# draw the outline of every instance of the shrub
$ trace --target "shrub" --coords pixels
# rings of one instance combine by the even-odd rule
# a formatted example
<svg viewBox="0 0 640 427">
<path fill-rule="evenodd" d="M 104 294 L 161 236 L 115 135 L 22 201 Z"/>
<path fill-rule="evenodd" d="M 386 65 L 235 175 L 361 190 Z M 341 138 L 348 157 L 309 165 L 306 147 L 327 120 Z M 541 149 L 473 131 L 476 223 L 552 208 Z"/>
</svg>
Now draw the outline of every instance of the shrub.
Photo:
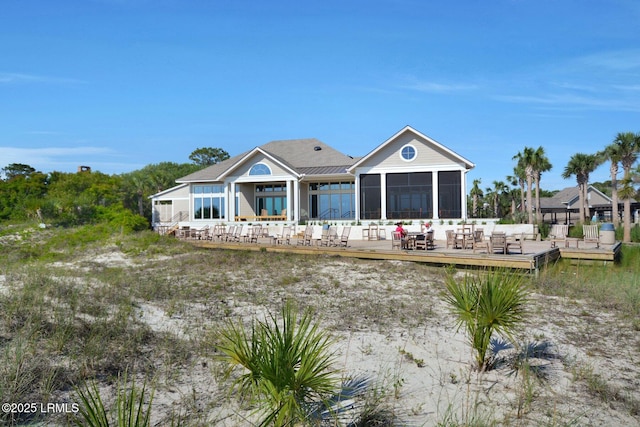
<svg viewBox="0 0 640 427">
<path fill-rule="evenodd" d="M 494 332 L 503 334 L 513 342 L 513 332 L 523 322 L 528 296 L 528 292 L 523 285 L 523 278 L 516 273 L 499 270 L 493 270 L 477 276 L 465 275 L 463 280 L 459 283 L 452 274 L 448 275 L 445 282 L 447 291 L 444 298 L 457 318 L 457 328 L 464 327 L 476 355 L 477 368 L 484 372 L 491 365 L 487 355 Z"/>
<path fill-rule="evenodd" d="M 299 322 L 291 304 L 286 304 L 282 310 L 281 324 L 272 314 L 265 321 L 254 323 L 248 331 L 243 325 L 238 325 L 231 322 L 221 331 L 218 349 L 222 354 L 222 359 L 229 364 L 228 375 L 239 366 L 244 371 L 233 384 L 230 391 L 238 390 L 241 395 L 258 402 L 262 407 L 257 410 L 265 413 L 261 425 L 273 425 L 277 426 L 294 425 L 309 418 L 311 409 L 317 402 L 326 400 L 338 387 L 338 378 L 332 369 L 333 357 L 330 353 L 331 341 L 326 333 L 318 329 L 317 324 L 311 324 L 312 314 L 309 310 L 305 312 Z"/>
</svg>

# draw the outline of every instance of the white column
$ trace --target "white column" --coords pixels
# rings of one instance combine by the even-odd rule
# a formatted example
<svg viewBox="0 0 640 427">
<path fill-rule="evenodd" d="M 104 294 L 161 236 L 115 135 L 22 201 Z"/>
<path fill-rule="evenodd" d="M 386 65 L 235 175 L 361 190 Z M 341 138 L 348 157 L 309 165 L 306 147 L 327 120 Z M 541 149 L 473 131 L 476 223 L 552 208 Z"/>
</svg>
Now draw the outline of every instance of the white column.
<svg viewBox="0 0 640 427">
<path fill-rule="evenodd" d="M 297 179 L 293 181 L 293 187 L 294 185 L 293 193 L 295 197 L 295 199 L 293 205 L 294 206 L 293 211 L 293 220 L 297 223 L 299 222 L 300 214 L 300 185 L 298 180 Z"/>
<path fill-rule="evenodd" d="M 466 199 L 467 177 L 467 171 L 463 171 L 462 173 L 461 171 L 462 177 L 461 181 L 462 185 L 462 195 L 461 193 L 462 201 L 462 209 L 461 211 L 462 215 L 462 219 L 466 220 L 467 218 L 467 206 Z"/>
<path fill-rule="evenodd" d="M 361 222 L 360 207 L 360 178 L 359 174 L 356 174 L 355 179 L 355 195 L 354 199 L 355 205 L 354 207 L 355 211 L 355 220 L 359 222 L 360 220 Z"/>
<path fill-rule="evenodd" d="M 439 203 L 438 180 L 438 171 L 433 171 L 432 174 L 432 179 L 433 201 L 433 219 L 439 219 Z"/>
<path fill-rule="evenodd" d="M 227 221 L 235 221 L 235 183 L 228 183 L 227 186 L 227 210 L 226 208 L 227 213 L 226 217 Z"/>
<path fill-rule="evenodd" d="M 292 190 L 292 181 L 287 179 L 286 184 L 286 220 L 289 221 L 292 217 L 292 195 L 293 197 Z"/>
<path fill-rule="evenodd" d="M 380 181 L 381 213 L 381 220 L 386 220 L 387 218 L 386 192 L 386 173 L 381 173 L 380 176 Z"/>
</svg>

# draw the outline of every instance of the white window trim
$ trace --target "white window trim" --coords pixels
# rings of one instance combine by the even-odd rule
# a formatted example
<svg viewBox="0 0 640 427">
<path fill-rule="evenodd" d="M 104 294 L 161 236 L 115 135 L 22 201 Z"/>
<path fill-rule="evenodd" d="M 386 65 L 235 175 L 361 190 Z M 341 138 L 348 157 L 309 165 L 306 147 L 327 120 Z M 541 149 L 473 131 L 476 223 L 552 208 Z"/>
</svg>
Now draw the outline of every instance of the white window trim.
<svg viewBox="0 0 640 427">
<path fill-rule="evenodd" d="M 399 156 L 402 161 L 406 162 L 410 162 L 414 161 L 417 157 L 417 151 L 416 147 L 412 144 L 405 144 L 400 148 L 399 152 Z M 403 155 L 403 150 L 408 147 L 412 148 L 414 152 L 414 156 L 410 159 L 405 158 Z"/>
</svg>

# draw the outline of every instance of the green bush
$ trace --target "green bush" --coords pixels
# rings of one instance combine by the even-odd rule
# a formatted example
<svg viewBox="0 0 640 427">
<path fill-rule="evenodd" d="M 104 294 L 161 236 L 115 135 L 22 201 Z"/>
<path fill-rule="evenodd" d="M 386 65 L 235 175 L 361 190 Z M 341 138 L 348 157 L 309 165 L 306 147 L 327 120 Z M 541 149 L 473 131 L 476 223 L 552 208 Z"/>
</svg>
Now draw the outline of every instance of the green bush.
<svg viewBox="0 0 640 427">
<path fill-rule="evenodd" d="M 272 314 L 266 321 L 254 323 L 248 331 L 244 326 L 229 322 L 220 335 L 220 342 L 217 348 L 222 354 L 222 360 L 229 364 L 229 374 L 237 367 L 242 368 L 243 372 L 232 385 L 231 391 L 238 390 L 240 394 L 256 401 L 259 405 L 258 411 L 264 412 L 264 418 L 260 425 L 272 425 L 279 426 L 298 425 L 309 418 L 312 404 L 326 400 L 339 387 L 339 379 L 331 367 L 334 361 L 330 349 L 331 341 L 328 335 L 319 329 L 317 324 L 312 324 L 312 312 L 306 311 L 298 323 L 296 314 L 291 304 L 286 304 L 282 310 L 282 318 L 280 323 Z"/>
<path fill-rule="evenodd" d="M 491 364 L 487 354 L 489 349 L 492 336 L 494 332 L 502 334 L 513 342 L 513 332 L 523 323 L 529 294 L 527 289 L 523 285 L 523 279 L 521 275 L 513 272 L 498 270 L 493 270 L 477 275 L 465 275 L 461 281 L 457 281 L 452 273 L 448 274 L 445 282 L 447 292 L 444 297 L 451 310 L 457 317 L 457 328 L 464 327 L 476 356 L 477 368 L 482 371 L 486 370 Z"/>
</svg>

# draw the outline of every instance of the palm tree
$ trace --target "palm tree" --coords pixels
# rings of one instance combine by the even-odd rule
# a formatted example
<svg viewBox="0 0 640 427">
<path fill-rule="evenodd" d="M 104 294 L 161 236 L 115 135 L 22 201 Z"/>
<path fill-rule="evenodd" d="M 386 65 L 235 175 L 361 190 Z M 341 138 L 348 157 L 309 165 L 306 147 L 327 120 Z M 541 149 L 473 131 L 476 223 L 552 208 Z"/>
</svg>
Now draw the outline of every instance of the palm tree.
<svg viewBox="0 0 640 427">
<path fill-rule="evenodd" d="M 633 180 L 631 175 L 627 176 L 625 176 L 621 181 L 621 187 L 619 193 L 620 197 L 623 201 L 624 205 L 623 225 L 624 229 L 623 234 L 623 242 L 627 243 L 631 241 L 631 224 L 630 201 L 635 195 L 636 191 L 633 185 Z"/>
<path fill-rule="evenodd" d="M 492 191 L 493 199 L 494 213 L 497 218 L 501 218 L 502 214 L 500 207 L 500 196 L 503 192 L 507 190 L 507 187 L 505 183 L 501 181 L 493 181 L 494 186 Z"/>
<path fill-rule="evenodd" d="M 618 188 L 617 177 L 619 169 L 619 163 L 621 159 L 621 146 L 615 141 L 609 145 L 602 151 L 597 154 L 603 162 L 609 159 L 610 163 L 611 188 L 612 210 L 612 217 L 615 228 L 619 226 Z"/>
<path fill-rule="evenodd" d="M 479 186 L 481 182 L 481 179 L 474 179 L 472 189 L 470 190 L 470 194 L 472 197 L 472 209 L 473 215 L 476 219 L 478 216 L 478 202 L 479 198 L 483 196 L 483 193 Z"/>
<path fill-rule="evenodd" d="M 576 176 L 579 192 L 579 202 L 580 222 L 585 222 L 585 213 L 588 209 L 588 207 L 585 211 L 587 196 L 588 183 L 590 173 L 594 171 L 598 165 L 598 159 L 596 155 L 593 155 L 581 153 L 575 153 L 570 159 L 564 170 L 562 177 L 567 179 L 574 175 Z"/>
<path fill-rule="evenodd" d="M 618 145 L 620 159 L 624 172 L 624 178 L 629 180 L 629 186 L 632 176 L 632 167 L 638 157 L 638 153 L 640 150 L 640 133 L 624 132 L 626 133 L 618 133 L 614 141 L 614 143 Z M 625 199 L 624 212 L 625 235 L 629 233 L 629 241 L 630 241 L 630 222 L 627 221 L 631 214 L 630 209 L 630 197 Z M 626 226 L 627 222 L 629 226 Z"/>
<path fill-rule="evenodd" d="M 528 221 L 531 225 L 534 222 L 533 215 L 532 190 L 535 160 L 535 151 L 529 147 L 525 147 L 523 151 L 512 158 L 516 159 L 518 164 L 517 167 L 523 170 L 526 177 L 527 185 L 527 194 L 526 201 L 528 216 Z"/>
<path fill-rule="evenodd" d="M 507 178 L 513 186 L 518 185 L 520 188 L 520 212 L 525 212 L 525 193 L 526 175 L 524 170 L 519 163 L 513 169 L 514 176 L 508 176 Z"/>
<path fill-rule="evenodd" d="M 534 163 L 533 167 L 534 171 L 534 179 L 536 187 L 536 192 L 535 196 L 536 202 L 536 213 L 537 219 L 539 222 L 541 218 L 540 215 L 541 210 L 540 205 L 540 181 L 542 172 L 545 172 L 551 170 L 552 166 L 545 154 L 544 149 L 541 145 L 540 147 L 534 151 L 533 159 Z"/>
</svg>

